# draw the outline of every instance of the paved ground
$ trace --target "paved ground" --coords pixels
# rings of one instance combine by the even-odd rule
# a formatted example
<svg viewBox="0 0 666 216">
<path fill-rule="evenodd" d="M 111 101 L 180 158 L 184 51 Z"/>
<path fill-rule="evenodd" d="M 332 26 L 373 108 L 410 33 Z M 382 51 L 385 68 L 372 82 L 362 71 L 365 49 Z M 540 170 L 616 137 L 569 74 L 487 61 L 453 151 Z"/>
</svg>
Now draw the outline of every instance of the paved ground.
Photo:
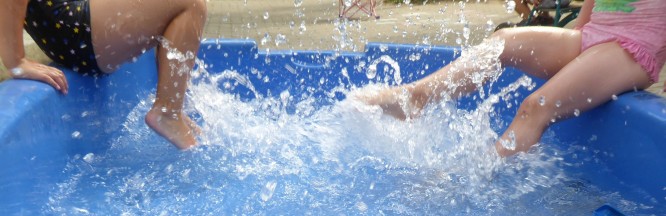
<svg viewBox="0 0 666 216">
<path fill-rule="evenodd" d="M 450 0 L 411 5 L 401 4 L 379 3 L 376 10 L 381 19 L 374 19 L 360 12 L 348 20 L 338 18 L 338 1 L 332 0 L 208 0 L 208 18 L 204 32 L 205 38 L 245 38 L 257 41 L 260 49 L 273 50 L 277 49 L 363 51 L 366 42 L 384 42 L 414 44 L 445 45 L 454 45 L 475 44 L 488 35 L 497 24 L 507 21 L 519 21 L 517 15 L 507 12 L 504 0 L 468 0 L 464 1 Z M 49 61 L 26 36 L 27 50 L 28 55 L 43 62 Z M 661 74 L 661 82 L 652 86 L 649 91 L 662 95 L 663 83 L 666 78 L 666 67 Z M 465 34 L 465 29 L 469 29 L 469 34 Z"/>
</svg>

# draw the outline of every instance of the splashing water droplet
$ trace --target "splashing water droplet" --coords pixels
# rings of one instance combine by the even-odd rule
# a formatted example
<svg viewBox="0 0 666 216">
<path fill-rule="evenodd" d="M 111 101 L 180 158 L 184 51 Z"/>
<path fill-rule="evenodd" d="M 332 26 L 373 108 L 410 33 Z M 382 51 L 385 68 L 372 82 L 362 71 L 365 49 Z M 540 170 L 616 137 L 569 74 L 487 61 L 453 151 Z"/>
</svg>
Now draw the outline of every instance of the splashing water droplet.
<svg viewBox="0 0 666 216">
<path fill-rule="evenodd" d="M 91 213 L 86 209 L 80 208 L 74 207 L 71 209 L 79 215 L 88 215 Z"/>
<path fill-rule="evenodd" d="M 463 29 L 463 38 L 464 36 L 465 40 L 469 40 L 469 39 L 471 32 L 471 31 L 468 25 L 466 24 Z"/>
<path fill-rule="evenodd" d="M 364 202 L 357 202 L 355 206 L 356 206 L 357 209 L 361 212 L 366 212 L 368 209 L 367 203 L 366 205 Z"/>
<path fill-rule="evenodd" d="M 287 90 L 286 90 L 280 93 L 280 99 L 281 99 L 283 103 L 287 103 L 290 97 L 291 96 L 289 91 Z"/>
<path fill-rule="evenodd" d="M 515 150 L 516 148 L 516 141 L 515 133 L 514 131 L 510 131 L 508 134 L 508 140 L 502 139 L 500 142 L 501 145 L 505 148 L 509 150 Z"/>
<path fill-rule="evenodd" d="M 618 98 L 618 96 L 614 94 L 612 96 L 612 100 L 617 100 Z"/>
<path fill-rule="evenodd" d="M 344 75 L 342 76 L 348 79 L 350 79 L 347 68 L 342 68 L 341 70 L 341 74 Z"/>
<path fill-rule="evenodd" d="M 272 39 L 269 33 L 265 33 L 263 38 L 262 38 L 260 42 L 262 46 L 263 45 L 267 45 L 265 44 L 268 43 Z"/>
<path fill-rule="evenodd" d="M 403 3 L 407 5 L 409 5 L 411 2 L 411 0 L 403 0 Z"/>
<path fill-rule="evenodd" d="M 165 113 L 167 112 L 167 108 L 166 107 L 162 107 L 161 110 L 164 114 Z"/>
<path fill-rule="evenodd" d="M 386 52 L 388 50 L 388 46 L 385 44 L 381 44 L 380 43 L 379 48 L 381 52 Z"/>
<path fill-rule="evenodd" d="M 546 96 L 540 96 L 539 99 L 539 104 L 540 106 L 544 106 L 546 102 L 545 97 Z"/>
<path fill-rule="evenodd" d="M 80 139 L 82 136 L 80 132 L 78 131 L 74 131 L 71 135 L 72 138 L 76 139 Z"/>
<path fill-rule="evenodd" d="M 486 23 L 485 30 L 488 33 L 490 33 L 494 31 L 495 27 L 495 25 L 493 21 L 492 20 L 488 20 Z"/>
<path fill-rule="evenodd" d="M 376 77 L 377 73 L 377 69 L 376 65 L 373 65 L 369 66 L 366 72 L 366 77 L 369 79 L 374 79 Z"/>
<path fill-rule="evenodd" d="M 515 9 L 516 5 L 516 3 L 512 0 L 508 0 L 506 3 L 506 9 L 507 13 L 513 13 Z"/>
<path fill-rule="evenodd" d="M 263 16 L 264 21 L 265 20 L 269 19 L 270 15 L 269 12 L 265 12 Z"/>
<path fill-rule="evenodd" d="M 294 5 L 295 7 L 299 7 L 303 4 L 303 0 L 294 0 Z"/>
<path fill-rule="evenodd" d="M 280 46 L 281 44 L 285 44 L 287 41 L 286 36 L 282 34 L 278 34 L 277 36 L 276 34 L 275 42 L 276 46 Z"/>
<path fill-rule="evenodd" d="M 373 79 L 377 74 L 377 65 L 382 62 L 386 63 L 387 65 L 384 66 L 384 71 L 387 72 L 392 71 L 393 73 L 393 77 L 394 81 L 398 84 L 402 84 L 402 78 L 400 72 L 400 66 L 397 61 L 396 61 L 389 56 L 388 55 L 384 55 L 377 59 L 376 59 L 370 63 L 368 67 L 368 71 L 366 71 L 366 75 L 369 79 Z M 389 70 L 388 66 L 389 64 L 393 70 Z"/>
<path fill-rule="evenodd" d="M 559 99 L 558 101 L 556 101 L 555 105 L 557 108 L 561 107 L 562 103 Z"/>
<path fill-rule="evenodd" d="M 574 112 L 574 114 L 577 118 L 580 114 L 580 110 L 579 109 L 575 109 Z"/>
<path fill-rule="evenodd" d="M 305 21 L 302 21 L 299 27 L 299 34 L 302 34 L 307 31 L 307 28 L 305 24 Z"/>
<path fill-rule="evenodd" d="M 90 163 L 92 163 L 94 159 L 94 155 L 93 153 L 89 153 L 87 154 L 82 158 L 85 162 Z"/>
<path fill-rule="evenodd" d="M 430 39 L 430 37 L 428 36 L 423 36 L 422 41 L 423 44 L 425 45 L 429 45 L 431 44 Z"/>
<path fill-rule="evenodd" d="M 592 103 L 592 99 L 591 98 L 587 98 L 587 102 L 590 103 Z"/>
<path fill-rule="evenodd" d="M 267 182 L 263 189 L 261 191 L 260 195 L 261 199 L 265 202 L 267 201 L 273 196 L 275 188 L 276 188 L 277 184 L 277 182 L 275 181 L 271 181 Z"/>
<path fill-rule="evenodd" d="M 458 5 L 460 9 L 458 20 L 458 23 L 462 23 L 466 24 L 467 23 L 466 20 L 465 13 L 463 12 L 465 7 L 465 3 L 464 1 L 460 1 L 459 3 L 458 1 Z"/>
<path fill-rule="evenodd" d="M 167 59 L 172 60 L 177 58 L 177 56 L 176 52 L 170 50 L 170 51 L 167 52 Z"/>
<path fill-rule="evenodd" d="M 416 61 L 420 60 L 421 56 L 421 54 L 419 53 L 414 53 L 410 55 L 409 56 L 409 60 L 412 61 Z"/>
</svg>

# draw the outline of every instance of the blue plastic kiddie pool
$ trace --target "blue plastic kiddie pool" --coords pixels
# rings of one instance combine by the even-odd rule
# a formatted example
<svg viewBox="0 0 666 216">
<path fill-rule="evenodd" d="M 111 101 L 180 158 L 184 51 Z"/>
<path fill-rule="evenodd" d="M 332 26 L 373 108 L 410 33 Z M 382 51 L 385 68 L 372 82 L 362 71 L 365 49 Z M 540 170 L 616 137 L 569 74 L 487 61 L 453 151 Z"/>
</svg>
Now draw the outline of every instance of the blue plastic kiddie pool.
<svg viewBox="0 0 666 216">
<path fill-rule="evenodd" d="M 190 101 L 186 103 L 187 111 L 203 128 L 208 137 L 201 146 L 186 152 L 179 151 L 144 126 L 143 116 L 152 103 L 156 80 L 154 51 L 147 52 L 135 62 L 124 65 L 115 73 L 105 76 L 83 76 L 64 68 L 71 89 L 66 97 L 44 83 L 22 80 L 8 80 L 0 84 L 0 215 L 81 215 L 262 214 L 479 215 L 617 215 L 666 214 L 666 99 L 644 91 L 626 93 L 592 111 L 551 126 L 535 151 L 506 159 L 490 160 L 488 154 L 479 154 L 485 146 L 492 148 L 492 141 L 480 141 L 482 148 L 452 153 L 461 140 L 476 139 L 474 134 L 466 138 L 458 132 L 470 121 L 486 122 L 486 133 L 498 135 L 506 128 L 522 99 L 544 82 L 509 68 L 481 94 L 475 94 L 433 110 L 423 121 L 403 122 L 380 116 L 371 117 L 382 122 L 379 126 L 353 111 L 350 118 L 336 107 L 349 91 L 373 83 L 407 83 L 424 76 L 447 64 L 460 53 L 456 48 L 446 47 L 369 43 L 363 53 L 324 51 L 260 51 L 253 40 L 208 40 L 201 45 L 199 70 L 192 80 Z M 476 119 L 474 109 L 491 102 L 492 111 Z M 385 128 L 403 136 L 382 134 Z M 491 99 L 513 85 L 515 89 Z"/>
</svg>

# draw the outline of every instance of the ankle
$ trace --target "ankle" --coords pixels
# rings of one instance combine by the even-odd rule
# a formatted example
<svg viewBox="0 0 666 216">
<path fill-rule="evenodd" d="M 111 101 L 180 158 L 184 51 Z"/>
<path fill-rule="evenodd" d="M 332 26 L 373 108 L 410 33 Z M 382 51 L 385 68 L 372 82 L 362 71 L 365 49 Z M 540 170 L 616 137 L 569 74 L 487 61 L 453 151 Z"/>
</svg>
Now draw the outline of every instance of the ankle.
<svg viewBox="0 0 666 216">
<path fill-rule="evenodd" d="M 159 118 L 155 120 L 181 120 L 184 114 L 180 111 L 176 110 L 169 110 L 166 108 L 153 108 L 146 113 L 146 118 Z"/>
</svg>

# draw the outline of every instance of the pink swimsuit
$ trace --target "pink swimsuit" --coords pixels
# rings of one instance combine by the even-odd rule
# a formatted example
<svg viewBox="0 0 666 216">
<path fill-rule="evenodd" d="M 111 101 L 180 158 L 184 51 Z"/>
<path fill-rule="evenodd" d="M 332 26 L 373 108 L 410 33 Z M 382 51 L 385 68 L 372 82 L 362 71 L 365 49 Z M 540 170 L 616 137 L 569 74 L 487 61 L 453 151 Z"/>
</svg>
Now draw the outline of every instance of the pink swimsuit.
<svg viewBox="0 0 666 216">
<path fill-rule="evenodd" d="M 659 73 L 666 61 L 666 0 L 596 0 L 590 21 L 582 27 L 582 51 L 598 44 L 614 41 L 630 53 L 632 54 L 636 62 L 639 63 L 648 74 L 652 82 L 657 82 L 659 78 Z"/>
</svg>

